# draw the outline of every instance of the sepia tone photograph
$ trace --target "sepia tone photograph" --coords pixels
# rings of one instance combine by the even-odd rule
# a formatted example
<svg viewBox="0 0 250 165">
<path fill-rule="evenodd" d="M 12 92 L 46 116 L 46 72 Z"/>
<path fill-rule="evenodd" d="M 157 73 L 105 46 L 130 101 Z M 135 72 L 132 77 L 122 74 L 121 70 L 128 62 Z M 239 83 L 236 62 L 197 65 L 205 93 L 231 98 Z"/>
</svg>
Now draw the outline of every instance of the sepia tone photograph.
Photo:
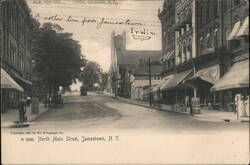
<svg viewBox="0 0 250 165">
<path fill-rule="evenodd" d="M 246 164 L 250 164 L 249 122 L 249 0 L 244 0 L 0 0 L 1 109 L 1 164 Z"/>
</svg>

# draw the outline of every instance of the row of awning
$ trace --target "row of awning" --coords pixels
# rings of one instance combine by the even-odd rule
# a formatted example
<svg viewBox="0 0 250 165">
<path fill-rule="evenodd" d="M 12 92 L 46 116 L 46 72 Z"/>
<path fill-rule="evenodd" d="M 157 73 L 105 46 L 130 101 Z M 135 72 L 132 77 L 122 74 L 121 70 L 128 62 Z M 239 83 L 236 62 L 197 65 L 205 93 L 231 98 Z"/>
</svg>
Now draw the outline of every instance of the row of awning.
<svg viewBox="0 0 250 165">
<path fill-rule="evenodd" d="M 208 83 L 212 86 L 210 90 L 213 92 L 218 91 L 230 89 L 239 88 L 249 87 L 249 59 L 245 59 L 234 64 L 228 72 L 220 79 L 220 70 L 219 65 L 216 65 L 202 69 L 197 72 L 193 75 L 193 70 L 187 70 L 183 72 L 178 73 L 174 75 L 170 75 L 166 77 L 156 86 L 152 89 L 152 92 L 162 91 L 166 91 L 178 88 L 189 86 L 192 84 L 195 86 L 199 86 L 200 83 Z"/>
<path fill-rule="evenodd" d="M 236 22 L 231 32 L 227 38 L 227 40 L 233 40 L 238 38 L 239 37 L 245 36 L 249 36 L 249 16 L 247 16 L 241 26 L 241 22 L 240 21 Z"/>
</svg>

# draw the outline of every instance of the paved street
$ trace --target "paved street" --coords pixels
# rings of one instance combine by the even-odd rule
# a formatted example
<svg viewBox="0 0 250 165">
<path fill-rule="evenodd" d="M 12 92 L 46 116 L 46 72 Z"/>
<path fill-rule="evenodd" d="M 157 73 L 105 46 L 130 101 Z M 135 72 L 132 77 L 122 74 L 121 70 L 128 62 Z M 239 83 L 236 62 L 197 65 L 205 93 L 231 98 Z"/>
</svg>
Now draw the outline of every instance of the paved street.
<svg viewBox="0 0 250 165">
<path fill-rule="evenodd" d="M 104 94 L 89 93 L 88 96 L 80 96 L 77 92 L 64 97 L 64 107 L 51 109 L 38 117 L 31 125 L 28 129 L 53 129 L 74 130 L 82 129 L 89 131 L 104 130 L 108 131 L 113 130 L 148 131 L 152 130 L 156 131 L 186 133 L 196 132 L 196 133 L 228 131 L 248 131 L 248 123 L 213 122 L 195 120 L 192 116 L 181 114 L 156 110 L 130 104 L 124 103 L 116 99 L 110 97 Z"/>
</svg>

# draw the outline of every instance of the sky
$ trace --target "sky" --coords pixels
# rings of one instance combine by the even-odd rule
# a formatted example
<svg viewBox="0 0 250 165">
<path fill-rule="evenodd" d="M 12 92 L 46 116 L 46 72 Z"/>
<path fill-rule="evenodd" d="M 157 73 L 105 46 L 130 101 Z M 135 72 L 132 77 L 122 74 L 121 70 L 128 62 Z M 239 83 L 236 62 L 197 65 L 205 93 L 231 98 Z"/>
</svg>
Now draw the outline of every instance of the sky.
<svg viewBox="0 0 250 165">
<path fill-rule="evenodd" d="M 161 50 L 161 27 L 160 22 L 157 16 L 159 8 L 162 8 L 163 1 L 161 0 L 144 1 L 134 0 L 115 0 L 110 4 L 103 4 L 105 0 L 101 1 L 93 0 L 81 0 L 86 3 L 77 3 L 77 4 L 70 0 L 64 0 L 61 4 L 49 3 L 51 4 L 45 3 L 38 4 L 34 2 L 35 0 L 27 0 L 33 16 L 37 18 L 42 23 L 47 22 L 56 23 L 63 27 L 65 32 L 69 32 L 73 33 L 73 39 L 78 40 L 82 47 L 82 54 L 89 60 L 97 62 L 103 69 L 103 71 L 108 71 L 110 66 L 111 59 L 110 56 L 111 32 L 115 31 L 116 34 L 120 34 L 124 31 L 126 31 L 126 44 L 128 50 Z M 119 24 L 107 24 L 111 22 L 119 22 Z"/>
</svg>

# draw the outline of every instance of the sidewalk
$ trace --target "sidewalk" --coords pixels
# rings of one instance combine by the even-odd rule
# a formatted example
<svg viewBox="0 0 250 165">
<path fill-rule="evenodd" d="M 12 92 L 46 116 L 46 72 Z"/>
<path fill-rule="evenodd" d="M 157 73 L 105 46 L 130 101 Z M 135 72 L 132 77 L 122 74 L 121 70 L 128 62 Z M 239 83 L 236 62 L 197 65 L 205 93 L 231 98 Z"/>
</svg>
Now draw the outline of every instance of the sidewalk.
<svg viewBox="0 0 250 165">
<path fill-rule="evenodd" d="M 222 111 L 214 110 L 201 109 L 201 113 L 199 114 L 195 114 L 193 118 L 199 120 L 205 121 L 218 122 L 249 122 L 249 117 L 241 118 L 242 119 L 237 119 L 237 113 L 233 112 Z"/>
<path fill-rule="evenodd" d="M 8 111 L 4 113 L 1 113 L 1 123 L 2 127 L 4 126 L 8 126 L 12 124 L 14 124 L 12 123 L 19 120 L 19 114 L 18 109 L 8 109 L 10 110 L 6 110 Z M 27 121 L 30 122 L 31 122 L 35 119 L 41 114 L 47 111 L 48 109 L 49 108 L 45 108 L 43 103 L 39 103 L 39 113 L 37 114 L 35 114 L 31 112 L 31 108 L 26 108 Z"/>
<path fill-rule="evenodd" d="M 121 100 L 119 101 L 125 102 L 129 104 L 137 105 L 142 106 L 144 107 L 153 109 L 158 110 L 171 112 L 176 113 L 189 115 L 191 114 L 181 111 L 176 111 L 172 110 L 174 109 L 174 106 L 162 104 L 157 106 L 158 105 L 150 107 L 149 104 L 149 102 L 139 101 L 140 100 L 135 100 L 128 98 L 118 97 L 117 95 L 116 99 Z M 116 98 L 112 95 L 108 95 L 111 97 Z"/>
<path fill-rule="evenodd" d="M 237 118 L 237 114 L 234 112 L 228 112 L 224 111 L 212 110 L 201 109 L 201 113 L 199 114 L 195 114 L 193 115 L 193 119 L 197 120 L 213 122 L 249 122 L 249 117 L 242 118 L 238 120 Z M 128 98 L 116 97 L 118 100 L 131 104 L 142 106 L 149 108 L 149 104 L 150 103 L 141 101 L 135 100 L 133 100 Z M 151 107 L 151 109 L 155 109 L 158 110 L 171 112 L 184 114 L 191 115 L 190 113 L 183 112 L 179 111 L 175 111 L 171 110 L 174 109 L 169 105 L 161 105 L 161 107 Z M 110 95 L 109 96 L 114 98 L 114 96 Z"/>
</svg>

